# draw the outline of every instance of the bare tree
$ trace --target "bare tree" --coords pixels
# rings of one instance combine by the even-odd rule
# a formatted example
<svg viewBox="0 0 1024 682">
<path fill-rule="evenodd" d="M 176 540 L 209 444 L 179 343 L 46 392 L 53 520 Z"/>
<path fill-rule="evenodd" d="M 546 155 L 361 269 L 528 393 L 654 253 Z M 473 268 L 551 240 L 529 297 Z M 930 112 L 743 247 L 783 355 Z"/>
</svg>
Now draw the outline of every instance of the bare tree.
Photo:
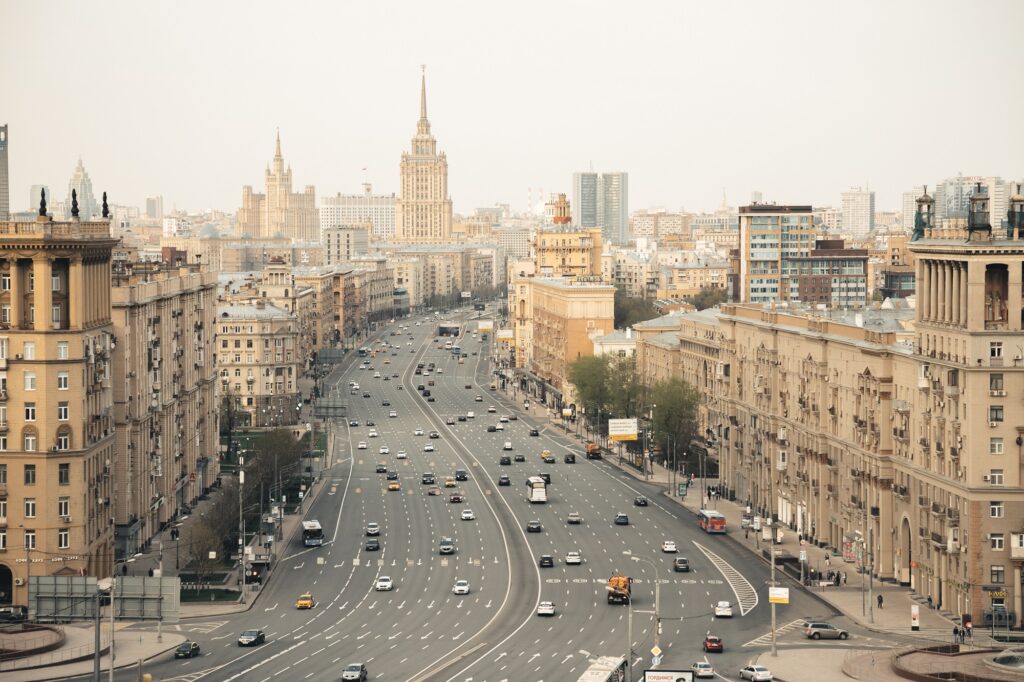
<svg viewBox="0 0 1024 682">
<path fill-rule="evenodd" d="M 222 540 L 211 526 L 205 520 L 193 523 L 188 533 L 187 543 L 190 560 L 190 565 L 196 576 L 197 581 L 201 586 L 206 580 L 221 564 Z"/>
</svg>

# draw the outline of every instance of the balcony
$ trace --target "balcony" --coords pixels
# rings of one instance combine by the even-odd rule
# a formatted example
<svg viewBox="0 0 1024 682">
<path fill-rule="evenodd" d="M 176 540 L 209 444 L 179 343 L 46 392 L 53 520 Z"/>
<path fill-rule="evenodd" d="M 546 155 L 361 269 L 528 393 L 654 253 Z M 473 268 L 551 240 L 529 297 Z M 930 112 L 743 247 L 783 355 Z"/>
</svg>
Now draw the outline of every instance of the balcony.
<svg viewBox="0 0 1024 682">
<path fill-rule="evenodd" d="M 945 549 L 947 544 L 946 538 L 940 533 L 934 531 L 930 533 L 930 540 L 933 546 L 937 548 Z"/>
<path fill-rule="evenodd" d="M 880 515 L 880 508 L 877 506 L 874 506 L 870 507 L 870 515 L 875 518 L 878 518 Z"/>
<path fill-rule="evenodd" d="M 948 508 L 946 512 L 949 527 L 958 527 L 960 520 L 960 514 L 959 510 Z"/>
<path fill-rule="evenodd" d="M 945 515 L 946 511 L 945 505 L 935 502 L 931 503 L 931 511 L 932 515 L 937 516 Z"/>
<path fill-rule="evenodd" d="M 930 502 L 926 496 L 919 495 L 918 500 L 918 506 L 925 507 L 929 506 Z"/>
</svg>

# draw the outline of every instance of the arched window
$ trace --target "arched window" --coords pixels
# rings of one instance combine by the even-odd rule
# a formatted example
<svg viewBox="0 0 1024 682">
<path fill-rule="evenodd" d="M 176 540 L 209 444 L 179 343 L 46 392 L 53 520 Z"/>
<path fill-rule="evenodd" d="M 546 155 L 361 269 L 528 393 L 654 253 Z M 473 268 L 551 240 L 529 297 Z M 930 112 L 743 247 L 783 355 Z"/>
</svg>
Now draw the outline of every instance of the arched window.
<svg viewBox="0 0 1024 682">
<path fill-rule="evenodd" d="M 71 428 L 68 426 L 60 426 L 57 431 L 55 444 L 57 451 L 66 451 L 71 449 L 71 437 L 72 439 Z"/>
</svg>

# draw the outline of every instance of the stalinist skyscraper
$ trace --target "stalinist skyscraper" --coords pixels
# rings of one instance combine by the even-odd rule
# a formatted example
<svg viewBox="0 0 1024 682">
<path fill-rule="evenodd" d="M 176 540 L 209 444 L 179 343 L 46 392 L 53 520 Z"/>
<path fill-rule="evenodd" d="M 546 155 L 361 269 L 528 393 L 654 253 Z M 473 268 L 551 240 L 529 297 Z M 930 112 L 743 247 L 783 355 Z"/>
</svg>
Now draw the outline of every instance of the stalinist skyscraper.
<svg viewBox="0 0 1024 682">
<path fill-rule="evenodd" d="M 400 195 L 396 204 L 396 241 L 408 243 L 445 243 L 451 241 L 452 225 L 452 204 L 448 192 L 448 167 L 446 155 L 438 152 L 435 138 L 431 135 L 426 102 L 425 67 L 421 85 L 421 108 L 416 135 L 412 138 L 411 151 L 402 154 L 400 170 Z"/>
<path fill-rule="evenodd" d="M 314 186 L 306 186 L 302 193 L 292 192 L 292 171 L 289 163 L 286 169 L 281 150 L 280 136 L 278 132 L 272 166 L 268 165 L 265 172 L 265 193 L 256 193 L 251 186 L 244 186 L 241 206 L 238 213 L 238 231 L 241 236 L 247 234 L 256 238 L 267 238 L 280 236 L 297 241 L 308 242 L 319 241 L 319 216 L 316 207 Z"/>
</svg>

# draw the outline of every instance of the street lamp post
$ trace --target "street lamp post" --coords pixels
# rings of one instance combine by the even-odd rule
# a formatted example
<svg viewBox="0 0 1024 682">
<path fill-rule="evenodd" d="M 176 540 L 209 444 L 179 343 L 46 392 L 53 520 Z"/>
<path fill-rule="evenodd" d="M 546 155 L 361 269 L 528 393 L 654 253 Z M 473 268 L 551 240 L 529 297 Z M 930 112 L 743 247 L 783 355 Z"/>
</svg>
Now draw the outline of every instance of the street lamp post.
<svg viewBox="0 0 1024 682">
<path fill-rule="evenodd" d="M 661 620 L 660 613 L 660 578 L 657 564 L 651 559 L 633 554 L 630 550 L 623 551 L 623 555 L 629 557 L 632 561 L 639 562 L 644 562 L 651 566 L 654 571 L 655 577 L 655 601 L 653 614 L 655 619 L 654 648 L 660 649 Z M 632 610 L 631 606 L 632 600 L 630 596 L 629 605 L 629 622 L 628 626 L 629 634 L 629 644 L 628 651 L 630 655 L 629 670 L 632 671 Z"/>
<path fill-rule="evenodd" d="M 240 456 L 238 468 L 238 492 L 239 514 L 239 539 L 238 543 L 239 553 L 239 573 L 240 583 L 239 588 L 241 596 L 241 603 L 245 603 L 245 551 L 244 528 L 244 517 L 242 505 L 243 501 L 244 471 L 243 466 L 245 461 Z"/>
</svg>

